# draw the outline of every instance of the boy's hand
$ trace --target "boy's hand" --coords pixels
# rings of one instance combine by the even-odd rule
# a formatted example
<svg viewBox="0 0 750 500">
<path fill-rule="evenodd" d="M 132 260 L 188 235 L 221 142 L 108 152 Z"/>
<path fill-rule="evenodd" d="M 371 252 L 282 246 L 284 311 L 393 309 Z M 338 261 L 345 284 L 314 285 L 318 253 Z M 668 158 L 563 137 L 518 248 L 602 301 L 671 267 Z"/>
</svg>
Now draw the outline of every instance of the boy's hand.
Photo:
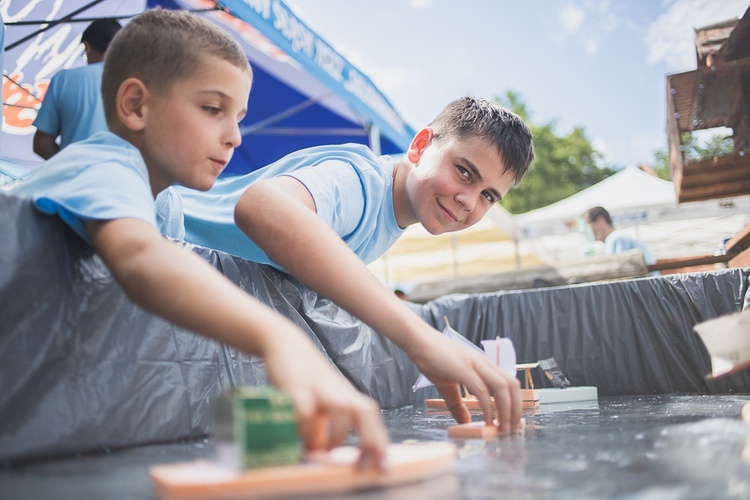
<svg viewBox="0 0 750 500">
<path fill-rule="evenodd" d="M 383 470 L 388 439 L 375 402 L 356 391 L 325 359 L 303 332 L 289 320 L 274 312 L 238 288 L 198 256 L 166 240 L 146 222 L 134 219 L 116 219 L 109 221 L 88 221 L 86 227 L 94 248 L 112 272 L 131 300 L 148 311 L 161 316 L 175 324 L 233 346 L 249 354 L 263 357 L 271 381 L 293 399 L 304 444 L 311 450 L 329 449 L 341 443 L 352 428 L 360 434 L 361 466 Z"/>
<path fill-rule="evenodd" d="M 497 418 L 501 432 L 514 432 L 519 429 L 522 411 L 520 384 L 517 379 L 508 375 L 488 361 L 484 356 L 441 335 L 437 334 L 429 336 L 429 342 L 421 343 L 412 347 L 408 353 L 422 373 L 430 379 L 445 400 L 447 406 L 458 423 L 467 423 L 471 420 L 469 412 L 462 400 L 458 383 L 465 385 L 471 394 L 477 398 L 484 413 L 484 419 L 487 425 L 493 425 L 493 414 L 490 396 L 494 396 Z"/>
<path fill-rule="evenodd" d="M 341 444 L 352 430 L 356 430 L 359 436 L 360 457 L 358 465 L 362 468 L 383 471 L 387 470 L 386 455 L 388 436 L 381 420 L 379 407 L 374 401 L 359 392 L 329 364 L 307 338 L 295 335 L 290 339 L 284 335 L 279 335 L 276 342 L 269 346 L 263 357 L 270 380 L 293 399 L 301 438 L 308 451 L 329 450 Z"/>
</svg>

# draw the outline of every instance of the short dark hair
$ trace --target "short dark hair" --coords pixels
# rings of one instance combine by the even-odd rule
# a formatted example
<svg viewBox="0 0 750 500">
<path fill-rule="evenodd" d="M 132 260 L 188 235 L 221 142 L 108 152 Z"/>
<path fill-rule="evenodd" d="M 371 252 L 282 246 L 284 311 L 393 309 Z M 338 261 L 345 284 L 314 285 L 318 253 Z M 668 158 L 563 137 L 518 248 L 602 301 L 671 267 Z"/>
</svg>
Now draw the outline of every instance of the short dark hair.
<svg viewBox="0 0 750 500">
<path fill-rule="evenodd" d="M 109 18 L 94 20 L 83 32 L 81 36 L 81 42 L 86 42 L 95 50 L 103 54 L 107 51 L 109 44 L 122 27 L 118 20 Z"/>
<path fill-rule="evenodd" d="M 520 117 L 496 102 L 476 97 L 463 97 L 449 103 L 429 125 L 433 130 L 435 139 L 440 140 L 455 137 L 461 139 L 479 138 L 486 140 L 495 147 L 503 161 L 504 168 L 513 174 L 514 183 L 518 184 L 528 171 L 534 157 L 533 139 L 529 128 Z"/>
<path fill-rule="evenodd" d="M 102 92 L 107 123 L 111 126 L 117 118 L 116 101 L 120 85 L 128 78 L 138 78 L 154 92 L 162 93 L 167 91 L 174 82 L 191 78 L 204 58 L 217 57 L 252 75 L 252 70 L 245 54 L 240 46 L 229 34 L 207 19 L 186 11 L 152 8 L 132 18 L 115 38 L 105 57 L 102 79 Z"/>
<path fill-rule="evenodd" d="M 588 222 L 592 222 L 601 217 L 605 218 L 604 219 L 611 227 L 612 223 L 611 216 L 607 210 L 600 206 L 592 208 L 585 212 L 584 216 Z"/>
</svg>

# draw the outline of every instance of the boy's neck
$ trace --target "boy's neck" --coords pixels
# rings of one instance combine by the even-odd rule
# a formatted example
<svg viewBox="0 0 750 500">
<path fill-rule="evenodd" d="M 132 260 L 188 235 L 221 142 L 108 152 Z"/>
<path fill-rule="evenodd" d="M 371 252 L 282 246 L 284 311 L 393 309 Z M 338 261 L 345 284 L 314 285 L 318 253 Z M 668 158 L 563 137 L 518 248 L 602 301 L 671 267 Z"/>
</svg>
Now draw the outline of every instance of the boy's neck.
<svg viewBox="0 0 750 500">
<path fill-rule="evenodd" d="M 393 205 L 396 221 L 399 227 L 403 229 L 414 223 L 419 222 L 411 205 L 406 187 L 407 179 L 413 166 L 406 158 L 402 158 L 395 163 L 393 169 Z"/>
<path fill-rule="evenodd" d="M 140 134 L 129 129 L 127 127 L 114 125 L 110 127 L 110 132 L 116 135 L 129 143 L 141 152 L 140 141 Z M 166 189 L 171 185 L 167 181 L 156 177 L 149 166 L 147 159 L 140 153 L 146 167 L 149 178 L 149 182 L 153 197 L 155 200 L 159 193 Z"/>
</svg>

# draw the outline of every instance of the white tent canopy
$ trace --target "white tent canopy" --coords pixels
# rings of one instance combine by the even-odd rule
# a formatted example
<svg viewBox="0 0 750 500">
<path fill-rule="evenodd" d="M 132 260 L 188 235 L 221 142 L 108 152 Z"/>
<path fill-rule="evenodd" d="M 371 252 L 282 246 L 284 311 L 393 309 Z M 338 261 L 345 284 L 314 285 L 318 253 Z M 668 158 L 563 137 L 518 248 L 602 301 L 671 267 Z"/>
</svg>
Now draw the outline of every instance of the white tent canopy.
<svg viewBox="0 0 750 500">
<path fill-rule="evenodd" d="M 471 227 L 459 232 L 431 235 L 421 224 L 414 224 L 406 229 L 405 233 L 386 254 L 369 265 L 371 271 L 388 286 L 401 288 L 408 291 L 417 283 L 502 272 L 516 269 L 520 266 L 531 266 L 544 264 L 532 255 L 520 254 L 513 238 L 513 216 L 496 203 L 484 218 Z"/>
<path fill-rule="evenodd" d="M 631 233 L 646 243 L 658 258 L 706 254 L 717 250 L 722 240 L 733 235 L 747 223 L 750 216 L 750 196 L 678 204 L 673 183 L 658 178 L 635 167 L 628 167 L 593 186 L 551 205 L 515 216 L 516 236 L 521 242 L 526 241 L 534 253 L 548 262 L 558 262 L 562 259 L 591 252 L 591 245 L 582 235 L 586 226 L 582 218 L 582 213 L 595 206 L 602 206 L 610 212 L 615 226 Z"/>
</svg>

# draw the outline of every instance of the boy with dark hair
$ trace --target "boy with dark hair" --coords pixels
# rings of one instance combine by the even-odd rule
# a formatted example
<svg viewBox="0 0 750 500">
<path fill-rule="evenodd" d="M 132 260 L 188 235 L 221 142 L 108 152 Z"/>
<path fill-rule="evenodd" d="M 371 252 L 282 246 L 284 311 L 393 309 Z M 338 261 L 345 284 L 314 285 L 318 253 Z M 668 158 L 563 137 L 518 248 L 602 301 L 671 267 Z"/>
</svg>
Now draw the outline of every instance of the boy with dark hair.
<svg viewBox="0 0 750 500">
<path fill-rule="evenodd" d="M 96 19 L 81 33 L 81 41 L 85 47 L 89 64 L 93 62 L 91 55 L 93 53 L 95 59 L 102 59 L 115 35 L 119 32 L 122 26 L 116 19 L 107 19 Z"/>
<path fill-rule="evenodd" d="M 86 28 L 81 36 L 87 60 L 87 66 L 59 71 L 52 77 L 34 123 L 36 130 L 33 140 L 33 151 L 45 160 L 50 158 L 71 143 L 83 140 L 98 132 L 107 130 L 100 90 L 104 57 L 110 43 L 121 28 L 120 22 L 113 19 L 97 19 Z M 56 143 L 59 135 L 60 143 Z"/>
<path fill-rule="evenodd" d="M 15 193 L 31 197 L 36 207 L 45 213 L 56 214 L 92 246 L 134 303 L 178 325 L 263 358 L 271 382 L 292 397 L 303 442 L 310 448 L 331 447 L 343 441 L 351 424 L 360 432 L 361 462 L 382 468 L 388 439 L 375 403 L 355 390 L 325 359 L 301 330 L 239 289 L 198 256 L 166 239 L 157 230 L 155 197 L 177 183 L 195 189 L 209 189 L 241 141 L 239 122 L 245 114 L 253 74 L 241 47 L 224 32 L 206 20 L 183 11 L 153 9 L 133 18 L 112 42 L 105 60 L 102 85 L 109 130 L 66 148 L 14 189 Z M 320 435 L 321 423 L 330 423 L 330 434 Z"/>
<path fill-rule="evenodd" d="M 493 422 L 490 396 L 494 396 L 500 427 L 506 431 L 516 429 L 520 422 L 521 404 L 519 382 L 501 371 L 475 352 L 454 344 L 419 318 L 371 274 L 364 264 L 382 255 L 403 233 L 408 224 L 421 223 L 431 234 L 462 230 L 479 221 L 526 173 L 534 157 L 531 133 L 520 118 L 493 101 L 467 97 L 451 102 L 430 125 L 417 132 L 405 156 L 398 160 L 375 156 L 367 147 L 353 144 L 322 146 L 295 152 L 260 170 L 243 176 L 222 180 L 208 193 L 183 192 L 186 240 L 267 264 L 288 272 L 356 316 L 396 343 L 437 387 L 460 424 L 470 421 L 469 412 L 460 398 L 459 384 L 464 384 L 479 400 L 488 423 Z"/>
<path fill-rule="evenodd" d="M 598 206 L 590 209 L 584 213 L 584 217 L 592 231 L 595 240 L 603 242 L 605 246 L 605 252 L 612 255 L 636 249 L 640 249 L 643 254 L 645 265 L 653 265 L 656 261 L 652 254 L 646 245 L 639 240 L 620 231 L 614 227 L 610 213 L 604 207 Z M 658 275 L 658 273 L 652 273 L 652 275 Z"/>
</svg>

